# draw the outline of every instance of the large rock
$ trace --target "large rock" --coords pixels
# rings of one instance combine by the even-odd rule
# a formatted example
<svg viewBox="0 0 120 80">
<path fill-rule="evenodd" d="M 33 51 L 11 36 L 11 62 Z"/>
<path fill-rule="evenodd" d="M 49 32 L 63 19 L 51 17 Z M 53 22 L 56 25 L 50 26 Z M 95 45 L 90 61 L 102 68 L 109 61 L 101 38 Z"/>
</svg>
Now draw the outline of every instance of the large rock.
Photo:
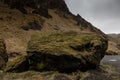
<svg viewBox="0 0 120 80">
<path fill-rule="evenodd" d="M 37 34 L 35 37 L 34 35 L 30 41 L 29 40 L 27 51 L 28 55 L 21 59 L 17 60 L 11 64 L 10 64 L 8 68 L 6 68 L 6 71 L 21 71 L 23 67 L 25 67 L 27 71 L 28 70 L 47 71 L 51 70 L 54 71 L 67 72 L 71 72 L 76 70 L 80 70 L 84 71 L 90 69 L 95 68 L 98 66 L 99 66 L 100 61 L 103 57 L 107 48 L 107 41 L 103 36 L 93 33 L 81 33 L 70 31 L 68 32 L 63 32 L 45 33 Z"/>
<path fill-rule="evenodd" d="M 0 39 L 0 69 L 3 69 L 5 66 L 8 60 L 8 56 L 6 52 L 6 48 L 5 43 L 3 39 Z"/>
</svg>

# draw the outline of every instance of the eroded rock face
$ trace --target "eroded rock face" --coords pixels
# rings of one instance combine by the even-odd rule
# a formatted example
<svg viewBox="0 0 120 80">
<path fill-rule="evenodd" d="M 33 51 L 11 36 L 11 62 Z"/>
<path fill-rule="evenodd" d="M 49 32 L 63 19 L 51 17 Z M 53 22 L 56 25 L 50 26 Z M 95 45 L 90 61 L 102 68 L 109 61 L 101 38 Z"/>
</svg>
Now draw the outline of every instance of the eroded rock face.
<svg viewBox="0 0 120 80">
<path fill-rule="evenodd" d="M 5 66 L 8 60 L 8 56 L 6 52 L 6 48 L 5 43 L 3 39 L 0 39 L 0 69 L 3 69 Z"/>
<path fill-rule="evenodd" d="M 25 57 L 24 58 L 26 59 L 20 59 L 20 61 L 17 61 L 22 63 L 19 63 L 16 62 L 17 60 L 10 65 L 9 66 L 6 70 L 7 71 L 21 71 L 24 65 L 25 68 L 27 62 L 27 66 L 26 70 L 29 69 L 29 70 L 46 71 L 54 71 L 67 72 L 71 72 L 76 70 L 80 70 L 84 71 L 90 69 L 95 68 L 98 66 L 99 66 L 100 61 L 103 57 L 107 48 L 107 40 L 103 37 L 94 33 L 81 33 L 70 31 L 71 32 L 67 32 L 59 33 L 61 32 L 49 33 L 45 33 L 39 34 L 35 36 L 34 35 L 28 44 L 27 53 L 29 54 Z"/>
<path fill-rule="evenodd" d="M 45 17 L 49 18 L 53 17 L 49 15 L 51 14 L 48 13 L 48 9 L 54 9 L 59 10 L 64 12 L 69 13 L 69 11 L 64 1 L 65 0 L 5 0 L 5 3 L 9 5 L 10 7 L 10 8 L 14 9 L 15 8 L 21 11 L 22 13 L 27 14 L 27 9 L 26 11 L 25 7 L 29 7 L 35 10 L 32 11 L 34 12 L 32 13 L 38 14 Z"/>
</svg>

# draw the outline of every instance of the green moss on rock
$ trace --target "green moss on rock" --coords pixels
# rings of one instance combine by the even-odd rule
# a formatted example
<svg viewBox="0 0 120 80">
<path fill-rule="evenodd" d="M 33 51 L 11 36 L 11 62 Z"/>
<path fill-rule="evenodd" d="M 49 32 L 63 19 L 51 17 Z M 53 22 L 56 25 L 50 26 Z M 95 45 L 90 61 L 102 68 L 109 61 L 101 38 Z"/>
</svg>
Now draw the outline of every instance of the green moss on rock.
<svg viewBox="0 0 120 80">
<path fill-rule="evenodd" d="M 81 51 L 90 51 L 95 50 L 91 48 L 97 48 L 97 46 L 102 49 L 106 49 L 107 48 L 106 43 L 107 43 L 105 39 L 102 37 L 94 33 L 79 33 L 72 31 L 69 32 L 59 33 L 60 32 L 50 33 L 42 33 L 32 37 L 32 38 L 28 44 L 28 48 L 27 51 L 30 52 L 36 52 L 52 54 L 54 55 L 56 53 L 60 55 L 63 54 L 68 55 L 72 55 L 76 56 L 80 54 Z M 99 50 L 98 48 L 97 50 Z"/>
</svg>

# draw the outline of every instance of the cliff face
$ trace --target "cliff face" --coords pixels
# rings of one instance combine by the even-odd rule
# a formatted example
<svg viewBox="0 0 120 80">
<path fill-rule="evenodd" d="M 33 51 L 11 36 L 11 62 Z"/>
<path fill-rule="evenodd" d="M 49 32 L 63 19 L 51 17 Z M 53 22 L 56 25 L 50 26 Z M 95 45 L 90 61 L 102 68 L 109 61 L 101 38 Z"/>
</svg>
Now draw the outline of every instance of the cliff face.
<svg viewBox="0 0 120 80">
<path fill-rule="evenodd" d="M 78 70 L 76 69 L 85 70 L 90 69 L 99 66 L 100 61 L 103 57 L 107 48 L 107 39 L 104 33 L 101 32 L 101 31 L 85 20 L 79 15 L 76 16 L 70 13 L 66 5 L 64 0 L 4 0 L 5 5 L 3 3 L 0 7 L 0 27 L 0 31 L 2 36 L 5 40 L 6 41 L 7 51 L 8 52 L 10 57 L 16 57 L 16 55 L 21 55 L 25 54 L 28 55 L 21 58 L 23 59 L 20 59 L 21 57 L 10 64 L 5 70 L 8 71 L 19 71 L 31 70 L 31 69 L 40 71 L 43 70 L 54 70 L 63 71 L 63 72 L 68 69 L 72 70 L 73 69 Z M 68 62 L 69 64 L 73 58 L 74 60 L 71 65 L 67 65 Z M 58 61 L 60 62 L 56 63 L 56 57 Z M 61 56 L 65 57 L 65 59 L 64 60 Z M 46 66 L 51 66 L 52 64 L 52 67 L 48 67 Z M 58 67 L 60 66 L 64 67 L 62 68 Z M 35 35 L 37 36 L 35 39 Z"/>
<path fill-rule="evenodd" d="M 60 17 L 61 17 L 68 19 L 66 20 L 71 19 L 75 22 L 71 22 L 73 23 L 80 27 L 80 29 L 88 30 L 94 32 L 96 32 L 106 37 L 100 30 L 96 28 L 90 23 L 83 19 L 79 14 L 77 15 L 73 15 L 69 10 L 64 0 L 4 0 L 0 1 L 3 2 L 9 6 L 7 7 L 10 7 L 12 9 L 16 9 L 23 13 L 24 14 L 28 15 L 33 14 L 33 15 L 36 14 L 42 16 L 44 16 L 46 18 L 52 18 L 52 16 L 54 20 L 55 15 L 53 14 L 54 12 L 55 13 Z M 43 23 L 44 21 L 44 19 L 42 19 L 41 22 L 41 24 L 45 24 Z M 14 15 L 15 17 L 15 14 L 9 16 L 13 16 Z M 53 13 L 52 13 L 51 14 L 51 10 L 52 10 Z M 20 13 L 15 13 L 18 14 Z M 14 13 L 13 11 L 12 13 Z M 24 17 L 26 17 L 25 15 Z"/>
<path fill-rule="evenodd" d="M 40 8 L 41 7 L 50 8 L 54 9 L 53 8 L 59 9 L 63 11 L 68 11 L 68 9 L 64 1 L 65 0 L 4 0 L 4 4 L 5 3 L 9 5 L 15 7 L 13 8 L 17 8 L 17 5 L 18 3 L 19 5 L 18 4 L 19 7 L 23 7 L 27 6 L 33 8 Z"/>
<path fill-rule="evenodd" d="M 25 7 L 29 7 L 33 9 L 35 9 L 35 11 L 33 11 L 38 13 L 40 12 L 43 12 L 43 9 L 45 13 L 42 14 L 44 14 L 48 13 L 48 9 L 55 9 L 66 12 L 67 13 L 69 13 L 69 11 L 64 1 L 65 0 L 5 0 L 5 3 L 9 5 L 11 9 L 12 8 L 15 8 L 26 14 L 27 14 L 27 9 L 26 11 Z"/>
</svg>

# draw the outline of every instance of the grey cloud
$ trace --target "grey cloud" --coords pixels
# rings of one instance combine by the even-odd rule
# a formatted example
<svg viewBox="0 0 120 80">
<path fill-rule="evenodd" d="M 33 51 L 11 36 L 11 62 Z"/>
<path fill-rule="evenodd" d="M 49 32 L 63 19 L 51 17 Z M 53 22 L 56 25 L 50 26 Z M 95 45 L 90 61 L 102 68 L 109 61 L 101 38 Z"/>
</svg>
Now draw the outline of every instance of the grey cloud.
<svg viewBox="0 0 120 80">
<path fill-rule="evenodd" d="M 99 28 L 106 33 L 120 33 L 120 21 L 119 23 L 120 19 L 120 0 L 65 0 L 67 4 L 68 5 L 71 12 L 75 14 L 79 14 L 78 13 L 84 18 L 90 22 L 94 25 Z"/>
</svg>

